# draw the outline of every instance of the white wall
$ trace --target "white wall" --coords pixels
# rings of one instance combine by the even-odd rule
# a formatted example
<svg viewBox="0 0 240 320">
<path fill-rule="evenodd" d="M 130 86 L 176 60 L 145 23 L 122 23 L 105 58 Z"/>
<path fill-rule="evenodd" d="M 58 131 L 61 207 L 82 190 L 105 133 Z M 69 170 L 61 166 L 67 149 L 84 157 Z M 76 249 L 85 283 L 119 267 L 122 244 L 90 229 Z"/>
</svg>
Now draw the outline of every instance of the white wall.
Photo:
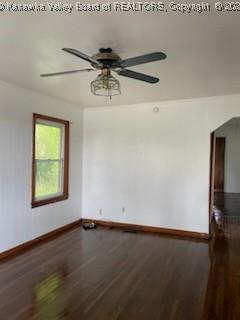
<svg viewBox="0 0 240 320">
<path fill-rule="evenodd" d="M 240 116 L 240 95 L 228 96 L 180 101 L 163 102 L 126 106 L 85 109 L 84 114 L 83 183 L 83 217 L 88 218 L 147 225 L 208 233 L 209 162 L 210 146 L 210 133 L 226 121 L 235 116 Z M 159 113 L 153 113 L 153 107 L 159 107 Z M 121 212 L 124 206 L 126 212 Z M 98 211 L 102 209 L 102 215 Z"/>
<path fill-rule="evenodd" d="M 82 137 L 82 113 L 81 109 L 65 102 L 8 84 L 1 82 L 0 85 L 0 252 L 1 252 L 39 236 L 52 230 L 79 219 L 81 216 L 81 195 Z M 68 200 L 49 205 L 31 209 L 31 171 L 32 149 L 32 114 L 33 112 L 61 118 L 71 121 L 70 134 L 70 196 Z"/>
<path fill-rule="evenodd" d="M 225 137 L 226 142 L 225 149 L 225 155 L 224 190 L 225 192 L 236 193 L 240 193 L 240 119 L 238 122 L 236 121 L 231 122 L 231 121 L 224 125 L 219 128 L 216 132 L 216 137 Z"/>
<path fill-rule="evenodd" d="M 0 252 L 4 251 L 78 219 L 81 217 L 81 206 L 84 217 L 109 220 L 202 232 L 208 232 L 209 137 L 210 132 L 232 117 L 240 116 L 240 95 L 214 98 L 152 103 L 139 105 L 85 109 L 84 114 L 84 135 L 83 168 L 82 164 L 82 110 L 74 105 L 12 85 L 0 82 L 0 197 Z M 32 149 L 32 112 L 71 120 L 70 143 L 70 198 L 65 201 L 33 209 L 31 207 L 31 171 Z M 156 106 L 161 110 L 156 114 L 151 110 Z M 126 212 L 121 212 L 124 206 Z M 102 214 L 98 214 L 101 208 Z"/>
</svg>

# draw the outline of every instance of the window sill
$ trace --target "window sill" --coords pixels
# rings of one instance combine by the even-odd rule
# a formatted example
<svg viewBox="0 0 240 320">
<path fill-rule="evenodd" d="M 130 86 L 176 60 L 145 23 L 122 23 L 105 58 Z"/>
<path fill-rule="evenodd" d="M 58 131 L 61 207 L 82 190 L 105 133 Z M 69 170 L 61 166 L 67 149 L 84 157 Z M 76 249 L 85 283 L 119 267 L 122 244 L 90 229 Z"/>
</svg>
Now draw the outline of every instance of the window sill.
<svg viewBox="0 0 240 320">
<path fill-rule="evenodd" d="M 55 198 L 50 198 L 38 201 L 32 201 L 32 205 L 31 203 L 32 208 L 36 208 L 37 207 L 46 205 L 55 203 L 61 201 L 67 200 L 69 197 L 69 195 L 60 195 L 62 196 L 53 197 Z"/>
</svg>

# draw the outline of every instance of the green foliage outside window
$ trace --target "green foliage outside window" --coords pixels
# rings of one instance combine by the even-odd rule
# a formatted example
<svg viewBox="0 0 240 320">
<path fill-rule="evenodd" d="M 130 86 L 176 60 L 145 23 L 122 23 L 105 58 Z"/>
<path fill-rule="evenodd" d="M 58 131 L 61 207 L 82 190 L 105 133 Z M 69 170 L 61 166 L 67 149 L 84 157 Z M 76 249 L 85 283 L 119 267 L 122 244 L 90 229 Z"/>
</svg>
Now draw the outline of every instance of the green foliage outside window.
<svg viewBox="0 0 240 320">
<path fill-rule="evenodd" d="M 62 128 L 60 127 L 37 123 L 36 126 L 36 134 L 35 138 L 36 142 L 35 150 L 36 166 L 36 186 L 35 195 L 37 198 L 46 196 L 60 192 L 60 181 L 62 169 L 61 154 L 61 148 Z"/>
</svg>

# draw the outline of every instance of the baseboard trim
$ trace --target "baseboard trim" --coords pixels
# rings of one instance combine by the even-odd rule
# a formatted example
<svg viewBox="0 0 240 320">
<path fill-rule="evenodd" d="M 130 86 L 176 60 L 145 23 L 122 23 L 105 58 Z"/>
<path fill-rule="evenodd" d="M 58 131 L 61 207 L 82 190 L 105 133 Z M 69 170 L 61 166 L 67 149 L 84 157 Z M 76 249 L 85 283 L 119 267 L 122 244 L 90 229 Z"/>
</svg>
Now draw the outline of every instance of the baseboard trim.
<svg viewBox="0 0 240 320">
<path fill-rule="evenodd" d="M 143 232 L 153 233 L 157 233 L 162 235 L 175 236 L 183 238 L 188 238 L 205 240 L 209 240 L 209 236 L 207 233 L 203 233 L 173 229 L 149 226 L 132 224 L 123 223 L 110 221 L 97 220 L 91 219 L 83 218 L 81 223 L 89 222 L 93 222 L 101 226 L 111 228 L 130 229 Z"/>
<path fill-rule="evenodd" d="M 131 229 L 142 232 L 153 233 L 157 233 L 162 235 L 175 236 L 183 238 L 189 238 L 205 240 L 209 240 L 209 235 L 205 233 L 202 233 L 187 231 L 172 229 L 157 227 L 148 226 L 142 225 L 130 224 L 117 222 L 98 220 L 89 219 L 83 218 L 61 227 L 38 237 L 34 239 L 19 245 L 1 253 L 0 254 L 0 262 L 9 259 L 26 251 L 27 251 L 40 244 L 54 239 L 66 232 L 72 229 L 79 227 L 83 223 L 92 221 L 101 226 L 110 228 Z"/>
<path fill-rule="evenodd" d="M 1 253 L 0 254 L 0 261 L 9 259 L 23 252 L 31 249 L 35 246 L 39 245 L 41 243 L 49 241 L 55 238 L 72 229 L 76 228 L 80 226 L 82 222 L 82 218 L 78 220 L 61 227 L 49 232 L 34 239 L 19 245 Z"/>
</svg>

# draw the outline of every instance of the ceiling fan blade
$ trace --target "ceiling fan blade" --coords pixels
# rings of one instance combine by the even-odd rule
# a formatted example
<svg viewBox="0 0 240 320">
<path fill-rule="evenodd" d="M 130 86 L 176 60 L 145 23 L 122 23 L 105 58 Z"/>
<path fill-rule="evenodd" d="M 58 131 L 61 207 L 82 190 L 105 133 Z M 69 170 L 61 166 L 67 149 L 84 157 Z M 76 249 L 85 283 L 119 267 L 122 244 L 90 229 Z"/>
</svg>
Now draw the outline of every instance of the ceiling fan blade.
<svg viewBox="0 0 240 320">
<path fill-rule="evenodd" d="M 95 71 L 95 69 L 90 69 L 90 68 L 88 69 L 83 69 L 73 70 L 60 72 L 52 73 L 42 74 L 39 76 L 44 77 L 48 77 L 55 76 L 64 75 L 78 73 L 82 72 L 86 72 Z"/>
<path fill-rule="evenodd" d="M 113 63 L 113 68 L 121 67 L 124 68 L 133 66 L 147 63 L 151 62 L 165 59 L 167 57 L 166 54 L 165 54 L 161 52 L 154 52 L 152 53 L 143 55 L 127 59 L 123 60 L 120 61 L 114 64 Z"/>
<path fill-rule="evenodd" d="M 145 74 L 140 73 L 130 70 L 126 69 L 122 69 L 122 70 L 116 72 L 119 74 L 119 75 L 135 79 L 146 82 L 151 83 L 155 83 L 159 82 L 159 79 L 155 77 L 150 76 Z"/>
<path fill-rule="evenodd" d="M 68 48 L 62 48 L 62 50 L 78 57 L 93 64 L 100 66 L 102 66 L 102 64 L 98 61 L 87 55 L 78 51 L 79 50 Z"/>
</svg>

